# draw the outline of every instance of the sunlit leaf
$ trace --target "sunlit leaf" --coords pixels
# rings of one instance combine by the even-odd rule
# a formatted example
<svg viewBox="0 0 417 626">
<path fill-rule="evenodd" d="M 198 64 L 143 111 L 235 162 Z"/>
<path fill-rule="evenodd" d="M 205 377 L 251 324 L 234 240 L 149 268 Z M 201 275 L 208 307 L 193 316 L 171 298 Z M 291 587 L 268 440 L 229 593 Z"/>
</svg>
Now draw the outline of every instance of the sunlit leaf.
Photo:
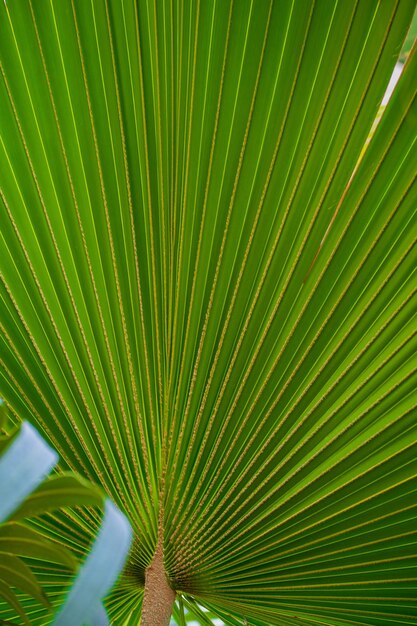
<svg viewBox="0 0 417 626">
<path fill-rule="evenodd" d="M 417 518 L 416 323 L 417 316 L 416 45 L 409 53 L 401 77 L 370 139 L 370 133 L 415 12 L 415 0 L 265 0 L 112 1 L 108 0 L 8 0 L 0 6 L 0 230 L 1 238 L 0 389 L 17 422 L 30 420 L 59 453 L 63 470 L 74 470 L 101 487 L 130 519 L 136 536 L 124 575 L 105 604 L 113 624 L 138 623 L 143 613 L 166 625 L 171 609 L 180 624 L 188 608 L 198 619 L 256 626 L 414 624 L 416 619 Z M 96 518 L 72 513 L 45 523 L 43 531 L 86 552 L 89 526 L 98 527 Z M 59 580 L 49 584 L 59 597 Z"/>
</svg>

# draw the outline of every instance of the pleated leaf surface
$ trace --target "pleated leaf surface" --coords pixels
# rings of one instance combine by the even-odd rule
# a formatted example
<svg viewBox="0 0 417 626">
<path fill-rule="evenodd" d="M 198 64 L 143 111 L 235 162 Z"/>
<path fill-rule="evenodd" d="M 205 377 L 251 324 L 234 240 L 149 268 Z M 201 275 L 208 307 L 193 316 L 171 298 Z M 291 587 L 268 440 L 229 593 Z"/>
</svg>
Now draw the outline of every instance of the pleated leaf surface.
<svg viewBox="0 0 417 626">
<path fill-rule="evenodd" d="M 416 93 L 417 55 L 411 50 L 400 81 L 364 154 L 363 149 L 413 17 L 415 1 L 295 0 L 144 0 L 8 0 L 0 6 L 0 167 L 1 297 L 0 390 L 16 420 L 29 419 L 60 453 L 63 469 L 72 469 L 100 484 L 132 521 L 137 536 L 126 572 L 107 603 L 114 624 L 139 623 L 145 568 L 150 564 L 162 523 L 166 573 L 179 598 L 173 616 L 183 625 L 192 613 L 203 625 L 217 617 L 227 624 L 280 625 L 417 624 L 417 493 L 416 348 L 417 278 Z M 83 549 L 96 522 L 75 516 L 44 522 L 51 533 Z M 45 580 L 58 589 L 59 577 L 45 567 Z"/>
</svg>

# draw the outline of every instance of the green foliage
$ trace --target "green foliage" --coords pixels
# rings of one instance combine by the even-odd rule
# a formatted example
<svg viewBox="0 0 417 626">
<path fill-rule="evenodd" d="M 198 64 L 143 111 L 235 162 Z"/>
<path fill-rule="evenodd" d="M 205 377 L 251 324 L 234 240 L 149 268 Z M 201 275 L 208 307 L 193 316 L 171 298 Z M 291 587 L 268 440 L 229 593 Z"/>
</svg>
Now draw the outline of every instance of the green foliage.
<svg viewBox="0 0 417 626">
<path fill-rule="evenodd" d="M 415 41 L 417 37 L 417 9 L 416 9 L 406 38 L 400 55 L 400 60 L 404 63 L 407 59 L 410 53 Z"/>
<path fill-rule="evenodd" d="M 43 533 L 28 525 L 28 519 L 71 506 L 103 506 L 104 500 L 103 493 L 97 487 L 74 475 L 59 475 L 42 482 L 57 462 L 57 456 L 45 443 L 33 428 L 24 423 L 10 435 L 3 436 L 0 464 L 0 596 L 27 625 L 31 623 L 28 609 L 17 594 L 18 590 L 33 599 L 50 610 L 51 604 L 36 575 L 36 569 L 53 567 L 55 563 L 72 572 L 76 571 L 78 564 L 71 552 L 58 543 L 48 540 Z M 76 579 L 54 621 L 55 626 L 80 626 L 84 624 L 107 624 L 108 620 L 101 601 L 114 583 L 124 564 L 131 542 L 131 530 L 123 515 L 110 503 L 106 501 L 104 521 L 90 554 L 78 573 Z M 0 431 L 5 427 L 4 406 L 0 400 Z M 42 620 L 48 619 L 44 614 Z"/>
<path fill-rule="evenodd" d="M 16 419 L 33 422 L 60 454 L 64 470 L 72 469 L 102 486 L 133 523 L 136 539 L 125 574 L 106 604 L 114 624 L 139 623 L 145 570 L 153 558 L 159 532 L 163 532 L 165 569 L 179 600 L 173 614 L 180 625 L 190 611 L 202 622 L 216 615 L 227 624 L 278 625 L 414 624 L 416 620 L 417 515 L 416 326 L 416 90 L 417 58 L 414 45 L 395 91 L 359 164 L 359 159 L 414 14 L 415 0 L 356 1 L 254 0 L 123 0 L 8 0 L 0 6 L 0 178 L 1 288 L 0 389 Z M 44 531 L 86 550 L 92 522 L 75 514 L 44 525 Z M 48 582 L 59 589 L 59 578 Z"/>
</svg>

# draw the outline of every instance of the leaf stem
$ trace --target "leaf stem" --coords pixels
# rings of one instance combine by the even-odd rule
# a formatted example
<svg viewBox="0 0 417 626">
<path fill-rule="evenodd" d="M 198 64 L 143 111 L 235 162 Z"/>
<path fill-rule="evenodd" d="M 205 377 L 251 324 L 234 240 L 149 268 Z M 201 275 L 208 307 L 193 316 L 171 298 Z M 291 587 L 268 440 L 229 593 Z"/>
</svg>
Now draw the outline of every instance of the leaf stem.
<svg viewBox="0 0 417 626">
<path fill-rule="evenodd" d="M 152 563 L 147 569 L 145 575 L 145 584 L 143 604 L 142 609 L 141 626 L 169 626 L 176 594 L 169 584 L 164 567 L 163 560 L 163 548 L 162 533 L 159 533 L 158 543 Z"/>
</svg>

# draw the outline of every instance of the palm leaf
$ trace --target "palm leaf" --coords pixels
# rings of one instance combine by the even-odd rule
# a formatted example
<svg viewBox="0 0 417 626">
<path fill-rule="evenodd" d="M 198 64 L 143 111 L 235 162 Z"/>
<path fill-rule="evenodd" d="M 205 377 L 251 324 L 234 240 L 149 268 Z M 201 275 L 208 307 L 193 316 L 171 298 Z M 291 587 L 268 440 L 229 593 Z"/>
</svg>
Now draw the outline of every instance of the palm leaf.
<svg viewBox="0 0 417 626">
<path fill-rule="evenodd" d="M 205 608 L 229 624 L 414 624 L 417 617 L 416 590 L 416 288 L 415 81 L 417 61 L 414 46 L 396 89 L 364 154 L 365 144 L 413 16 L 414 1 L 252 1 L 122 2 L 73 0 L 41 2 L 17 0 L 0 6 L 1 110 L 1 391 L 17 421 L 30 419 L 61 455 L 63 466 L 99 483 L 130 518 L 135 530 L 135 545 L 123 579 L 107 603 L 114 624 L 137 623 L 143 606 L 143 624 L 167 623 L 176 592 L 175 618 L 181 625 L 189 611 L 202 621 Z M 51 522 L 50 531 L 69 539 L 87 524 L 77 516 Z"/>
</svg>

